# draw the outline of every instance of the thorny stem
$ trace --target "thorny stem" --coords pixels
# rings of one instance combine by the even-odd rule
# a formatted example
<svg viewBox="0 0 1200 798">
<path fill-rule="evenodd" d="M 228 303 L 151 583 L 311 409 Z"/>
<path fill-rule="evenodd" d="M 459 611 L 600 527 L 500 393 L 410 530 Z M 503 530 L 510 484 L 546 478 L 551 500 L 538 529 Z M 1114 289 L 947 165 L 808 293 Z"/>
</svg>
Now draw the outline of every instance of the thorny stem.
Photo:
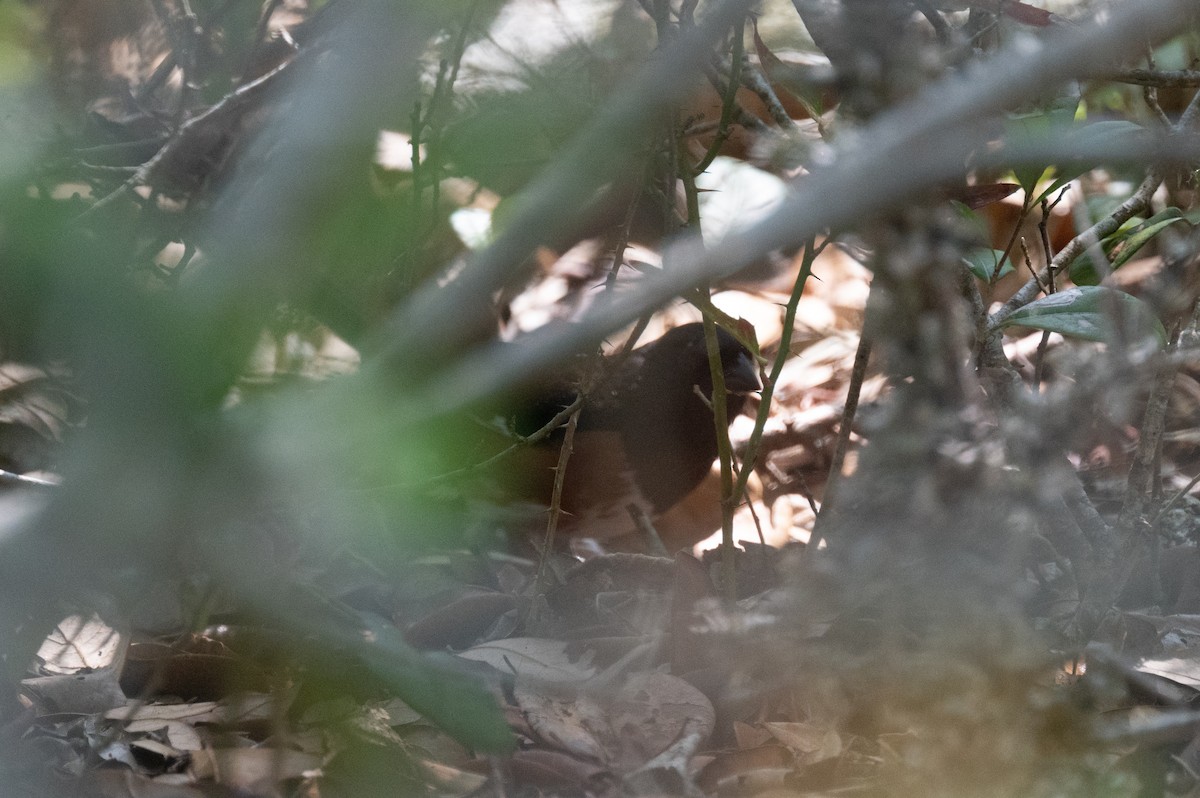
<svg viewBox="0 0 1200 798">
<path fill-rule="evenodd" d="M 815 259 L 828 245 L 831 239 L 826 239 L 818 248 L 813 238 L 804 243 L 804 254 L 800 269 L 785 308 L 780 344 L 764 387 L 754 427 L 744 451 L 742 468 L 734 491 L 735 495 L 741 496 L 745 491 L 749 476 L 756 462 L 770 408 L 774 390 L 785 364 L 791 353 L 791 345 L 798 305 Z"/>
<path fill-rule="evenodd" d="M 441 182 L 441 121 L 444 117 L 443 110 L 452 98 L 466 44 L 466 39 L 479 2 L 472 2 L 467 8 L 464 18 L 452 44 L 450 55 L 440 60 L 434 86 L 423 114 L 420 102 L 415 103 L 411 121 L 412 202 L 414 225 L 412 236 L 414 241 L 422 232 L 420 224 L 422 194 L 426 183 L 430 189 L 429 208 L 429 230 L 436 226 L 439 213 Z M 420 158 L 420 147 L 424 143 L 426 156 L 423 163 Z"/>
<path fill-rule="evenodd" d="M 711 398 L 713 419 L 717 442 L 721 477 L 722 545 L 721 567 L 722 579 L 721 587 L 724 600 L 731 605 L 737 598 L 736 572 L 733 529 L 734 507 L 738 496 L 733 487 L 732 449 L 729 438 L 727 410 L 727 398 L 715 322 L 710 314 L 705 314 L 704 319 L 704 330 L 713 389 Z"/>
<path fill-rule="evenodd" d="M 550 572 L 548 566 L 553 550 L 559 522 L 562 512 L 561 500 L 568 462 L 573 452 L 573 441 L 582 407 L 585 386 L 581 386 L 579 405 L 570 415 L 567 423 L 556 466 L 548 520 L 536 577 L 536 595 L 543 595 L 549 588 L 549 578 Z"/>
<path fill-rule="evenodd" d="M 441 130 L 440 121 L 434 115 L 440 113 L 451 100 L 465 50 L 468 33 L 479 4 L 477 0 L 468 6 L 461 26 L 455 39 L 449 59 L 444 59 L 439 67 L 438 79 L 424 121 L 434 135 L 428 136 L 427 151 L 427 161 L 433 165 L 434 175 L 431 181 L 431 217 L 436 221 L 440 199 L 441 182 L 439 173 L 440 168 L 442 138 L 439 134 Z M 414 179 L 414 188 L 419 187 Z"/>
<path fill-rule="evenodd" d="M 731 134 L 731 127 L 737 107 L 736 95 L 741 79 L 744 57 L 744 28 L 745 18 L 743 17 L 735 26 L 732 37 L 732 47 L 730 59 L 730 76 L 723 95 L 721 114 L 715 138 L 702 159 L 693 170 L 694 176 L 703 173 L 712 163 Z"/>
<path fill-rule="evenodd" d="M 702 309 L 705 338 L 712 389 L 710 404 L 717 444 L 721 481 L 722 541 L 721 572 L 721 588 L 723 597 L 731 606 L 736 599 L 737 593 L 733 525 L 734 508 L 738 494 L 734 489 L 733 458 L 732 447 L 729 439 L 727 401 L 723 371 L 713 312 L 704 308 L 711 308 L 710 296 L 711 288 L 706 284 L 694 290 L 696 305 Z M 701 234 L 701 223 L 698 205 L 698 194 L 695 182 L 696 169 L 691 168 L 681 139 L 678 145 L 678 174 L 684 186 L 688 212 L 688 226 L 698 238 Z"/>
<path fill-rule="evenodd" d="M 569 423 L 570 419 L 583 406 L 583 396 L 579 395 L 568 405 L 543 426 L 528 436 L 518 437 L 514 443 L 483 461 L 432 477 L 423 484 L 432 485 L 455 478 L 472 474 L 486 469 L 521 449 L 543 441 L 560 428 Z"/>
<path fill-rule="evenodd" d="M 639 203 L 639 198 L 635 197 L 630 203 L 623 220 L 619 239 L 614 250 L 612 265 L 605 281 L 604 289 L 606 293 L 615 290 L 620 269 L 624 263 L 624 257 L 629 241 L 630 233 Z"/>
</svg>

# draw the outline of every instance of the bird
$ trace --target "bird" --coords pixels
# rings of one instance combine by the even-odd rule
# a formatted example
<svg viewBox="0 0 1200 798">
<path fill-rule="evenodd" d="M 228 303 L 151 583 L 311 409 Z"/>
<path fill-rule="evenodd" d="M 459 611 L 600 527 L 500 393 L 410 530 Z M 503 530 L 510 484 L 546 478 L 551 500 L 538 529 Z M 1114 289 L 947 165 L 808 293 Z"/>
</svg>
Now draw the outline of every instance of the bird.
<svg viewBox="0 0 1200 798">
<path fill-rule="evenodd" d="M 604 358 L 584 395 L 563 479 L 559 528 L 567 539 L 594 539 L 611 550 L 641 548 L 631 512 L 642 512 L 653 522 L 686 499 L 709 474 L 719 451 L 710 398 L 713 390 L 703 323 L 689 323 L 671 329 L 659 338 L 626 354 Z M 580 375 L 543 379 L 506 398 L 501 411 L 515 435 L 528 436 L 544 426 L 579 397 Z M 565 436 L 562 428 L 500 467 L 509 493 L 540 506 L 549 506 L 559 452 Z M 762 388 L 756 360 L 749 350 L 724 328 L 715 328 L 726 392 L 726 424 L 744 410 L 750 394 Z M 711 528 L 693 536 L 697 540 L 710 533 Z"/>
</svg>

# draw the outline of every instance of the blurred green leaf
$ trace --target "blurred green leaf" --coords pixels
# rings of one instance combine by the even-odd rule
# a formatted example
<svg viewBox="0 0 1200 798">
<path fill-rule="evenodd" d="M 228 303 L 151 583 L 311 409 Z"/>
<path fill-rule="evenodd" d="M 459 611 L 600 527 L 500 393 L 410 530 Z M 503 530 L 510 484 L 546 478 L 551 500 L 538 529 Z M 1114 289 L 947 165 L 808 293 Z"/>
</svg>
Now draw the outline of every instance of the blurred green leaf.
<svg viewBox="0 0 1200 798">
<path fill-rule="evenodd" d="M 987 248 L 978 248 L 968 252 L 962 257 L 963 262 L 972 273 L 982 281 L 991 283 L 996 272 L 996 268 L 1004 254 L 1003 250 Z M 996 277 L 1001 277 L 1014 271 L 1011 260 L 1005 260 Z"/>
<path fill-rule="evenodd" d="M 1145 131 L 1141 126 L 1126 120 L 1109 120 L 1079 125 L 1076 114 L 1080 107 L 1077 99 L 1072 96 L 1057 101 L 1049 110 L 1011 116 L 1007 123 L 1006 140 L 1010 142 L 1067 138 L 1087 150 L 1111 144 L 1115 150 L 1118 145 L 1137 138 Z M 1031 207 L 1050 196 L 1095 165 L 1082 161 L 1073 163 L 1016 167 L 1013 175 L 1030 199 L 1028 203 Z M 1039 192 L 1038 187 L 1044 179 L 1049 181 Z"/>
<path fill-rule="evenodd" d="M 32 77 L 35 73 L 38 62 L 36 55 L 40 46 L 39 38 L 39 29 L 43 23 L 38 17 L 36 6 L 20 3 L 0 3 L 0 86 L 25 81 Z"/>
<path fill-rule="evenodd" d="M 1073 123 L 1078 105 L 1078 98 L 1071 96 L 1057 99 L 1048 109 L 1030 113 L 1012 115 L 1008 118 L 1006 140 L 1034 139 L 1057 135 L 1059 131 L 1067 131 Z M 1014 177 L 1025 192 L 1030 197 L 1049 167 L 1036 166 L 1014 168 Z"/>
<path fill-rule="evenodd" d="M 1148 336 L 1152 335 L 1163 345 L 1166 341 L 1166 333 L 1161 323 L 1147 304 L 1128 294 L 1105 287 L 1083 286 L 1065 290 L 1032 302 L 1014 313 L 1004 323 L 1004 327 L 1020 326 L 1060 333 L 1065 336 L 1100 342 L 1111 340 L 1113 313 L 1120 314 L 1135 332 Z"/>
<path fill-rule="evenodd" d="M 365 615 L 366 633 L 357 651 L 364 664 L 378 676 L 388 682 L 406 703 L 463 744 L 479 752 L 503 754 L 515 749 L 515 741 L 497 701 L 480 680 L 446 661 L 440 664 L 409 646 L 395 627 Z"/>
<path fill-rule="evenodd" d="M 989 235 L 989 227 L 987 221 L 981 216 L 977 210 L 973 209 L 964 202 L 960 200 L 955 199 L 950 201 L 951 206 L 959 217 L 971 227 L 980 241 L 984 241 L 988 239 Z"/>
<path fill-rule="evenodd" d="M 1112 120 L 1093 123 L 1073 128 L 1065 132 L 1073 141 L 1091 146 L 1098 146 L 1141 134 L 1144 129 L 1132 122 L 1121 120 Z M 1055 178 L 1035 197 L 1035 203 L 1050 196 L 1091 168 L 1090 164 L 1075 164 L 1068 167 L 1060 167 L 1055 169 Z"/>
</svg>

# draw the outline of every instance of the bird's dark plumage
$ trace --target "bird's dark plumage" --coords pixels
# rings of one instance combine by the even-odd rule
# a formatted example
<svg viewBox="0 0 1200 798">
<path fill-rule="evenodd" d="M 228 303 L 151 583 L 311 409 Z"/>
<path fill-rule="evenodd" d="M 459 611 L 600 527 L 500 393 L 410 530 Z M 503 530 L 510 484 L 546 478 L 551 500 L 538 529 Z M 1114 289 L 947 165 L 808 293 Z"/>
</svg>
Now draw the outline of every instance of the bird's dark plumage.
<svg viewBox="0 0 1200 798">
<path fill-rule="evenodd" d="M 622 358 L 607 359 L 593 388 L 585 397 L 564 482 L 562 529 L 569 535 L 608 539 L 628 533 L 633 526 L 627 507 L 633 503 L 655 518 L 673 507 L 701 483 L 711 469 L 718 452 L 713 413 L 705 399 L 713 392 L 703 325 L 696 323 L 680 326 Z M 727 423 L 742 411 L 748 393 L 761 387 L 753 356 L 731 335 L 718 327 L 717 334 L 727 394 Z M 527 435 L 549 422 L 556 413 L 576 399 L 577 381 L 545 382 L 519 399 L 511 411 L 519 433 Z M 531 498 L 548 503 L 562 432 L 531 451 L 533 465 L 510 466 L 508 474 L 519 476 Z"/>
</svg>

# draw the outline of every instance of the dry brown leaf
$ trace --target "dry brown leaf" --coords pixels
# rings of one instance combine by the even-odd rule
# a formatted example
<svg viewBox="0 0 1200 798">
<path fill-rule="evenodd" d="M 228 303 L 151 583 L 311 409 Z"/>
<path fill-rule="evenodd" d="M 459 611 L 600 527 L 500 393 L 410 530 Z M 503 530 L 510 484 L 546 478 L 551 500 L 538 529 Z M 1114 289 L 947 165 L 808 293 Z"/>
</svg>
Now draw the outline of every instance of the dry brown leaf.
<svg viewBox="0 0 1200 798">
<path fill-rule="evenodd" d="M 800 722 L 768 722 L 763 724 L 766 731 L 779 742 L 784 745 L 796 755 L 798 764 L 810 764 L 839 756 L 843 749 L 842 740 L 834 730 Z"/>
<path fill-rule="evenodd" d="M 515 693 L 534 731 L 546 742 L 606 764 L 618 773 L 631 773 L 670 746 L 689 723 L 703 739 L 710 734 L 715 722 L 715 713 L 710 702 L 700 691 L 681 679 L 660 672 L 633 675 L 614 693 L 598 690 L 582 690 L 563 685 L 548 686 L 518 681 Z"/>
<path fill-rule="evenodd" d="M 559 682 L 579 682 L 590 678 L 596 674 L 596 669 L 591 663 L 591 655 L 586 653 L 580 657 L 572 657 L 568 652 L 569 644 L 565 641 L 540 638 L 511 638 L 475 646 L 460 653 L 463 658 L 487 663 L 503 673 L 515 674 L 523 678 Z"/>
<path fill-rule="evenodd" d="M 190 773 L 197 780 L 210 780 L 234 789 L 267 793 L 274 792 L 269 788 L 278 781 L 297 778 L 312 774 L 322 766 L 322 759 L 314 755 L 288 749 L 268 748 L 229 748 L 225 749 L 206 749 L 193 754 Z"/>
</svg>

